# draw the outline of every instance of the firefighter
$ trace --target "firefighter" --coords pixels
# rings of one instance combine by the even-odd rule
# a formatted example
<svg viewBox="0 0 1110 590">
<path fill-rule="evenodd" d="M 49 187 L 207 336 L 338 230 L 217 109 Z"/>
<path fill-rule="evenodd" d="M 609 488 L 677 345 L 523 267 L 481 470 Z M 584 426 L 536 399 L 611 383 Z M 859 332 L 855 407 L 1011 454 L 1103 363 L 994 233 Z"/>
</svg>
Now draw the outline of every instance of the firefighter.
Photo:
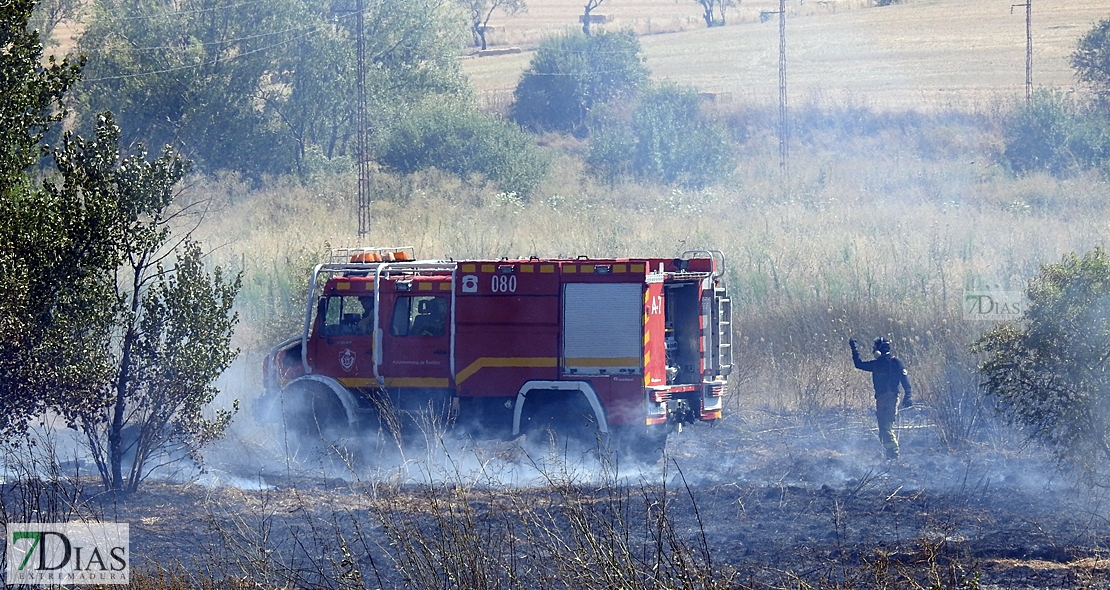
<svg viewBox="0 0 1110 590">
<path fill-rule="evenodd" d="M 374 326 L 374 296 L 359 296 L 359 301 L 363 308 L 362 314 L 358 322 L 358 334 L 368 335 L 373 334 Z"/>
<path fill-rule="evenodd" d="M 901 407 L 908 408 L 913 405 L 911 384 L 908 378 L 908 374 L 901 360 L 892 353 L 890 339 L 883 337 L 874 339 L 872 352 L 876 359 L 868 361 L 861 360 L 855 339 L 849 340 L 854 366 L 858 369 L 871 372 L 875 392 L 876 414 L 880 440 L 885 450 L 886 458 L 897 459 L 899 452 L 898 442 L 894 430 L 894 423 L 897 412 L 899 385 L 904 391 Z"/>
<path fill-rule="evenodd" d="M 447 300 L 443 297 L 429 297 L 420 301 L 418 307 L 419 313 L 413 320 L 409 335 L 428 336 L 440 336 L 444 334 L 446 318 Z"/>
</svg>

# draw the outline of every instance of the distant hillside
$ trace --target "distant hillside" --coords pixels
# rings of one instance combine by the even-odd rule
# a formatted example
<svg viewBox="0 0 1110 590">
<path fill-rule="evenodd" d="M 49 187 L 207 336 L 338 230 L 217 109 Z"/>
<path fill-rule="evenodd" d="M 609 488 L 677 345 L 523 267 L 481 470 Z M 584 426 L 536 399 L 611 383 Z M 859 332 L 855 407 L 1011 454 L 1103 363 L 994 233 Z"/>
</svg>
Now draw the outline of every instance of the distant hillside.
<svg viewBox="0 0 1110 590">
<path fill-rule="evenodd" d="M 872 7 L 851 1 L 787 1 L 787 57 L 788 87 L 791 104 L 823 103 L 868 105 L 876 108 L 925 109 L 974 107 L 994 98 L 1024 95 L 1026 39 L 1024 7 L 1010 7 L 1016 0 L 947 0 L 915 1 L 884 7 Z M 729 26 L 706 30 L 697 3 L 666 0 L 609 0 L 594 12 L 607 15 L 607 28 L 632 28 L 641 34 L 648 66 L 655 78 L 667 78 L 718 94 L 721 101 L 777 103 L 779 34 L 776 15 L 760 23 L 760 12 L 777 9 L 777 2 L 743 2 L 732 11 Z M 1106 0 L 1071 0 L 1033 5 L 1033 80 L 1036 87 L 1074 88 L 1075 79 L 1067 59 L 1079 37 L 1110 12 Z M 582 3 L 578 0 L 549 0 L 533 3 L 529 12 L 509 18 L 494 16 L 493 43 L 518 44 L 529 50 L 547 34 L 576 29 Z M 476 88 L 492 103 L 504 102 L 532 55 L 527 51 L 517 54 L 466 59 L 464 64 Z"/>
</svg>

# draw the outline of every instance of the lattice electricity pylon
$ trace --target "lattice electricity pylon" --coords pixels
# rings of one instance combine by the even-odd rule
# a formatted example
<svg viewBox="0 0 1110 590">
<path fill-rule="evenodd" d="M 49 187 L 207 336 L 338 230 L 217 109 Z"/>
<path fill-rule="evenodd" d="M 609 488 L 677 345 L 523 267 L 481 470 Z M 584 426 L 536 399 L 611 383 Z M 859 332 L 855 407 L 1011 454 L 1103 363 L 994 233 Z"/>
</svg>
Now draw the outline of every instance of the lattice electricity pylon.
<svg viewBox="0 0 1110 590">
<path fill-rule="evenodd" d="M 1032 58 L 1033 52 L 1032 45 L 1031 22 L 1031 14 L 1032 0 L 1028 0 L 1023 4 L 1017 4 L 1011 5 L 1011 14 L 1013 14 L 1013 9 L 1017 7 L 1024 7 L 1026 15 L 1026 77 L 1025 81 L 1026 97 L 1027 100 L 1032 100 Z"/>
<path fill-rule="evenodd" d="M 357 195 L 358 217 L 358 236 L 360 240 L 368 235 L 369 227 L 369 214 L 371 194 L 370 185 L 370 166 L 369 157 L 367 152 L 368 146 L 366 112 L 365 58 L 364 23 L 364 11 L 363 0 L 357 0 L 356 4 L 357 68 L 356 82 L 357 92 L 357 105 L 356 109 L 358 176 Z"/>
<path fill-rule="evenodd" d="M 785 178 L 787 172 L 788 152 L 788 140 L 789 132 L 787 102 L 786 59 L 786 19 L 785 0 L 779 0 L 779 97 L 779 142 L 780 170 Z"/>
</svg>

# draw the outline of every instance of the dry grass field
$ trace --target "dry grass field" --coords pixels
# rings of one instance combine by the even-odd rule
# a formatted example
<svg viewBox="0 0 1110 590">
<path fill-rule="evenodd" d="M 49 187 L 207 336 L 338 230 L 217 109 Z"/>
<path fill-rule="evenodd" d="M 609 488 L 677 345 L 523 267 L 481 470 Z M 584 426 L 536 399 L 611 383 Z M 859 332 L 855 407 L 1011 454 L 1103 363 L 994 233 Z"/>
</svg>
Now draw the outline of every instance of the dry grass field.
<svg viewBox="0 0 1110 590">
<path fill-rule="evenodd" d="M 914 0 L 879 8 L 853 0 L 834 1 L 787 1 L 787 65 L 791 104 L 850 104 L 901 110 L 971 109 L 999 97 L 1021 96 L 1024 92 L 1026 43 L 1024 9 L 1007 0 Z M 736 102 L 778 103 L 778 17 L 760 23 L 760 11 L 777 10 L 777 3 L 744 1 L 731 11 L 728 26 L 706 30 L 696 2 L 664 0 L 609 0 L 595 11 L 609 16 L 608 29 L 631 28 L 640 34 L 646 62 L 654 77 L 692 85 Z M 1105 0 L 1033 3 L 1033 83 L 1039 87 L 1072 88 L 1076 82 L 1067 59 L 1079 37 L 1110 12 Z M 509 17 L 497 15 L 490 21 L 499 27 L 490 38 L 496 44 L 533 48 L 544 36 L 575 28 L 581 9 L 579 0 L 542 0 L 530 3 L 528 12 Z M 531 57 L 530 50 L 517 54 L 466 59 L 465 66 L 474 86 L 493 102 L 503 102 Z"/>
</svg>

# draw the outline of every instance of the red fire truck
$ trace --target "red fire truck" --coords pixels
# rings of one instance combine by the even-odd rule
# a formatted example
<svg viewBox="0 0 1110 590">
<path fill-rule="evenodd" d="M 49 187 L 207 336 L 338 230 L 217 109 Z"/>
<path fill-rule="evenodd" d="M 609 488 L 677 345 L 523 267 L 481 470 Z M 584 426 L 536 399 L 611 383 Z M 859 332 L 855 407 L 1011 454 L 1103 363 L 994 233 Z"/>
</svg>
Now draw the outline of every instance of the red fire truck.
<svg viewBox="0 0 1110 590">
<path fill-rule="evenodd" d="M 411 247 L 338 249 L 312 272 L 302 333 L 276 346 L 265 360 L 263 407 L 280 408 L 286 423 L 327 438 L 340 437 L 355 430 L 393 424 L 401 431 L 422 423 L 461 426 L 480 436 L 508 437 L 545 428 L 621 444 L 643 458 L 658 456 L 669 431 L 684 424 L 720 419 L 732 361 L 731 307 L 722 282 L 725 260 L 718 250 L 694 250 L 672 258 L 416 260 Z"/>
</svg>

